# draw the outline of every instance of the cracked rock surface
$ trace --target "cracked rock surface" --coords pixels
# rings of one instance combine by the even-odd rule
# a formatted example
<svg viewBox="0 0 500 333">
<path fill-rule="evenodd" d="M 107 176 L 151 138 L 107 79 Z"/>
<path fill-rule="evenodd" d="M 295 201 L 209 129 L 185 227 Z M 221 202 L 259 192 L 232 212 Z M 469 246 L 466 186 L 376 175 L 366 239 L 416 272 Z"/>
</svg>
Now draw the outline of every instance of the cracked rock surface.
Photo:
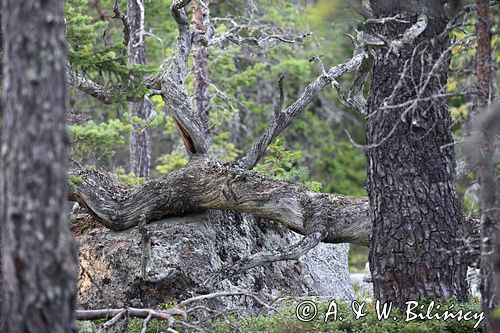
<svg viewBox="0 0 500 333">
<path fill-rule="evenodd" d="M 80 268 L 78 307 L 88 309 L 131 306 L 136 307 L 153 307 L 192 296 L 193 290 L 200 290 L 201 284 L 209 278 L 213 271 L 253 253 L 285 247 L 302 238 L 279 224 L 260 220 L 247 215 L 233 212 L 210 211 L 205 213 L 170 219 L 168 226 L 160 221 L 146 225 L 151 241 L 151 253 L 146 280 L 141 276 L 141 237 L 138 228 L 117 232 L 100 227 L 78 236 Z M 284 296 L 323 296 L 347 299 L 352 299 L 354 295 L 347 268 L 348 244 L 326 244 L 322 243 L 299 260 L 269 264 L 249 270 L 241 275 L 221 282 L 204 292 L 247 290 L 264 293 L 272 298 Z M 242 306 L 252 310 L 252 301 L 238 298 L 228 298 L 212 301 L 212 307 Z"/>
</svg>

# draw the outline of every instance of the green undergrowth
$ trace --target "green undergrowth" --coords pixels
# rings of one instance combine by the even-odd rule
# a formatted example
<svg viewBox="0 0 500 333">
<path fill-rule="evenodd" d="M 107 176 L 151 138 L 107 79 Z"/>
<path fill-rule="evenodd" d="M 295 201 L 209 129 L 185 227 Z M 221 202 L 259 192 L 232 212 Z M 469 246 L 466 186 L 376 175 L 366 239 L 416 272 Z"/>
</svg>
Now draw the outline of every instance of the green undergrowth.
<svg viewBox="0 0 500 333">
<path fill-rule="evenodd" d="M 393 309 L 389 318 L 385 320 L 378 320 L 374 303 L 366 302 L 364 307 L 366 315 L 357 319 L 349 303 L 337 302 L 337 321 L 333 320 L 332 314 L 325 323 L 325 318 L 329 308 L 333 310 L 329 301 L 316 302 L 318 316 L 313 320 L 306 322 L 298 320 L 296 312 L 296 305 L 289 304 L 277 314 L 254 317 L 248 317 L 241 320 L 231 319 L 246 332 L 346 332 L 399 333 L 399 332 L 420 333 L 454 332 L 455 333 L 482 332 L 481 327 L 475 328 L 476 320 L 460 321 L 451 319 L 445 320 L 416 320 L 405 322 L 406 314 L 405 310 Z M 461 310 L 465 312 L 470 311 L 474 313 L 481 313 L 480 304 L 473 301 L 463 304 L 448 301 L 439 303 L 441 310 L 431 312 L 431 314 L 440 313 L 452 306 L 451 312 L 455 313 Z M 228 326 L 222 322 L 217 322 L 213 327 L 215 332 L 228 332 Z M 424 315 L 428 305 L 421 302 L 425 310 Z"/>
<path fill-rule="evenodd" d="M 330 300 L 326 301 L 305 300 L 313 302 L 316 308 L 317 314 L 313 320 L 306 322 L 299 320 L 297 316 L 297 306 L 302 300 L 294 301 L 288 300 L 273 314 L 254 316 L 239 318 L 233 316 L 227 317 L 228 321 L 236 325 L 244 332 L 336 332 L 355 333 L 360 332 L 383 333 L 438 333 L 442 332 L 467 333 L 482 332 L 482 324 L 475 328 L 478 318 L 467 320 L 448 319 L 444 320 L 440 319 L 422 320 L 417 319 L 406 322 L 406 307 L 400 310 L 393 308 L 388 319 L 378 320 L 376 306 L 373 301 L 367 300 L 363 308 L 365 315 L 360 318 L 356 318 L 351 302 L 337 301 Z M 434 307 L 430 312 L 430 316 L 441 315 L 446 311 L 456 314 L 460 311 L 478 314 L 482 311 L 478 300 L 471 300 L 466 303 L 458 303 L 451 300 L 434 301 Z M 209 332 L 237 332 L 236 328 L 231 328 L 224 320 L 214 320 L 202 328 Z M 118 327 L 105 332 L 140 332 L 142 328 L 142 319 L 131 319 L 127 328 Z M 94 332 L 98 324 L 103 321 L 87 322 L 78 322 L 79 332 Z M 157 320 L 153 320 L 149 323 L 147 332 L 161 332 L 165 330 L 165 323 Z M 425 315 L 431 303 L 421 301 L 416 309 L 412 309 L 411 313 Z M 337 304 L 336 320 L 334 320 L 334 308 L 332 304 Z M 325 323 L 325 317 L 330 309 L 331 313 Z M 303 313 L 303 307 L 299 307 L 299 313 Z M 178 332 L 183 330 L 177 327 Z M 439 305 L 439 310 L 435 309 Z"/>
</svg>

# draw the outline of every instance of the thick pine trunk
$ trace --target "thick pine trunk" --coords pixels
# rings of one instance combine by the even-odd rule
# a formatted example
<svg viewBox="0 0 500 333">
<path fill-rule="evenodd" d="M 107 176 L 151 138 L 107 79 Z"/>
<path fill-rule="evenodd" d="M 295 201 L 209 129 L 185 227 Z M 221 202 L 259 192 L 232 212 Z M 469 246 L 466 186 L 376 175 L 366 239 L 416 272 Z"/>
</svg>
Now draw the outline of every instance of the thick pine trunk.
<svg viewBox="0 0 500 333">
<path fill-rule="evenodd" d="M 63 2 L 55 0 L 4 0 L 2 8 L 3 15 L 4 49 L 3 113 L 2 172 L 2 241 L 3 259 L 5 332 L 75 332 L 76 274 L 76 250 L 69 229 L 66 178 L 69 141 L 65 112 L 67 62 Z"/>
<path fill-rule="evenodd" d="M 128 0 L 128 20 L 130 28 L 130 37 L 128 45 L 129 65 L 137 65 L 145 64 L 146 58 L 146 49 L 144 31 L 144 17 L 145 13 L 144 0 Z M 131 134 L 130 141 L 130 157 L 131 171 L 136 175 L 140 177 L 149 178 L 150 174 L 150 151 L 149 134 L 146 128 L 143 132 L 142 126 L 135 126 L 134 130 Z M 147 102 L 144 100 L 140 102 L 133 102 L 129 103 L 130 114 L 146 121 L 149 111 Z"/>
<path fill-rule="evenodd" d="M 370 263 L 373 277 L 375 298 L 402 306 L 406 301 L 429 297 L 456 297 L 460 300 L 467 299 L 466 264 L 465 250 L 461 248 L 464 235 L 464 221 L 455 185 L 453 138 L 450 131 L 450 115 L 444 98 L 434 97 L 429 100 L 416 101 L 418 93 L 423 98 L 443 93 L 447 80 L 449 57 L 443 55 L 449 45 L 448 36 L 439 36 L 447 24 L 442 6 L 439 1 L 379 1 L 372 1 L 375 18 L 399 15 L 400 19 L 416 22 L 419 15 L 423 13 L 428 15 L 428 25 L 416 40 L 402 46 L 398 52 L 379 49 L 375 53 L 367 123 L 368 192 L 372 211 L 373 226 L 370 247 Z M 371 32 L 380 34 L 389 40 L 399 39 L 412 24 L 390 21 L 384 24 L 372 23 L 367 27 Z M 401 107 L 383 107 L 408 103 Z M 432 69 L 439 60 L 439 66 Z M 401 75 L 406 67 L 405 77 Z"/>
</svg>

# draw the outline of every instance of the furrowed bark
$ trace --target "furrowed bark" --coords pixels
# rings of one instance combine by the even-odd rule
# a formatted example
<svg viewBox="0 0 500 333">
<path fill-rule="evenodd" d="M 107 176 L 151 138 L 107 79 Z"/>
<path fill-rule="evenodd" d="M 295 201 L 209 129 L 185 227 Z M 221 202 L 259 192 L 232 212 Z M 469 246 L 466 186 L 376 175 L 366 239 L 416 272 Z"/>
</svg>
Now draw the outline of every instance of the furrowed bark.
<svg viewBox="0 0 500 333">
<path fill-rule="evenodd" d="M 177 24 L 178 30 L 178 35 L 176 49 L 171 62 L 166 71 L 151 80 L 153 86 L 160 90 L 167 110 L 171 112 L 174 118 L 177 127 L 184 140 L 187 150 L 190 155 L 203 154 L 209 154 L 209 145 L 204 128 L 203 124 L 199 117 L 194 113 L 188 93 L 184 85 L 184 81 L 186 76 L 187 62 L 193 45 L 194 33 L 190 28 L 190 23 L 184 7 L 191 1 L 182 0 L 178 0 L 173 2 L 171 9 L 173 17 Z"/>
<path fill-rule="evenodd" d="M 3 58 L 3 25 L 2 14 L 0 10 L 0 56 L 2 60 Z M 2 312 L 3 306 L 3 296 L 0 292 L 0 330 L 2 330 L 4 326 L 4 317 Z M 0 259 L 0 285 L 4 284 L 3 283 L 3 259 Z M 0 63 L 0 80 L 4 86 L 3 79 L 3 60 Z M 2 258 L 3 251 L 1 248 L 1 243 L 3 235 L 3 231 L 4 230 L 0 229 L 0 258 Z M 3 97 L 0 101 L 0 114 L 4 116 L 3 102 L 4 104 Z M 0 202 L 0 214 L 3 214 L 1 210 L 3 207 Z M 0 140 L 2 139 L 3 129 L 0 133 Z M 0 186 L 2 186 L 1 183 L 1 178 L 0 181 Z"/>
<path fill-rule="evenodd" d="M 450 130 L 450 115 L 444 98 L 424 99 L 439 94 L 446 87 L 449 58 L 449 37 L 441 35 L 447 25 L 441 1 L 371 1 L 375 19 L 398 16 L 408 23 L 392 21 L 382 24 L 370 23 L 369 28 L 372 34 L 387 40 L 400 40 L 401 35 L 406 36 L 401 44 L 390 42 L 388 49 L 378 49 L 374 51 L 374 61 L 367 119 L 367 187 L 372 208 L 373 230 L 370 247 L 370 264 L 374 285 L 375 298 L 403 307 L 406 301 L 429 297 L 455 297 L 464 302 L 467 298 L 467 285 L 466 278 L 467 264 L 463 240 L 466 236 L 464 220 L 455 185 L 453 140 Z M 430 15 L 428 21 L 423 18 L 423 14 Z"/>
<path fill-rule="evenodd" d="M 500 297 L 500 228 L 498 228 L 496 238 L 495 253 L 494 258 L 495 256 L 495 296 L 498 301 Z M 494 313 L 496 313 L 500 312 L 500 307 L 498 302 L 495 308 Z M 497 317 L 495 321 L 495 322 L 497 326 L 495 327 L 500 327 L 500 321 Z"/>
<path fill-rule="evenodd" d="M 480 233 L 481 245 L 481 257 L 480 264 L 482 307 L 485 313 L 485 333 L 496 332 L 494 328 L 500 328 L 497 324 L 500 320 L 493 315 L 493 311 L 500 303 L 495 296 L 495 247 L 497 232 L 500 227 L 500 215 L 499 211 L 500 203 L 500 182 L 497 170 L 498 162 L 494 161 L 493 157 L 495 149 L 495 136 L 500 130 L 500 104 L 494 105 L 482 104 L 483 109 L 480 117 L 476 117 L 477 132 L 479 149 L 481 153 L 481 159 L 479 167 L 480 185 L 481 183 L 479 205 L 481 217 Z"/>
<path fill-rule="evenodd" d="M 9 13 L 2 17 L 4 57 L 2 155 L 2 195 L 1 199 L 3 286 L 3 312 L 6 318 L 2 332 L 76 332 L 75 318 L 77 269 L 77 252 L 69 229 L 67 205 L 66 176 L 69 148 L 69 140 L 66 123 L 66 67 L 67 58 L 63 2 L 55 0 L 4 0 L 2 4 L 2 13 Z"/>
<path fill-rule="evenodd" d="M 123 44 L 128 47 L 130 39 L 130 33 L 131 28 L 129 22 L 129 18 L 120 10 L 119 6 L 119 2 L 120 1 L 116 0 L 115 1 L 113 8 L 114 15 L 113 18 L 121 20 L 123 27 L 122 34 L 123 32 Z M 138 2 L 137 5 L 139 4 Z"/>
</svg>

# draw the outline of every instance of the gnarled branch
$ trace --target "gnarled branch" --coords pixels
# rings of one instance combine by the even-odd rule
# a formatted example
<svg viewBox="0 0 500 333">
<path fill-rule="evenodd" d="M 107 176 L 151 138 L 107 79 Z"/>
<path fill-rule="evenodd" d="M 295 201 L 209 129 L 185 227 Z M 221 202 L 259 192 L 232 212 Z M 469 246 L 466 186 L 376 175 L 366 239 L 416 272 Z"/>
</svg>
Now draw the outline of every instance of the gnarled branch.
<svg viewBox="0 0 500 333">
<path fill-rule="evenodd" d="M 124 230 L 137 226 L 143 215 L 149 221 L 183 214 L 199 212 L 208 209 L 233 210 L 280 222 L 289 228 L 301 234 L 306 235 L 315 230 L 317 226 L 327 226 L 328 232 L 324 241 L 334 243 L 350 242 L 364 245 L 368 245 L 370 230 L 367 200 L 338 195 L 313 193 L 300 185 L 289 182 L 274 180 L 228 165 L 223 165 L 209 158 L 195 155 L 183 169 L 144 183 L 137 188 L 123 189 L 116 185 L 109 176 L 95 170 L 72 170 L 69 176 L 76 180 L 70 189 L 70 200 L 77 201 L 83 206 L 103 225 L 112 230 Z"/>
<path fill-rule="evenodd" d="M 130 102 L 139 102 L 144 99 L 144 95 L 134 95 L 128 94 L 124 91 L 118 91 L 115 89 L 107 88 L 100 84 L 95 82 L 87 77 L 83 74 L 69 69 L 68 74 L 69 84 L 74 87 L 89 95 L 106 104 L 111 104 L 117 101 L 119 95 L 124 96 L 125 99 Z M 151 88 L 151 92 L 146 95 L 148 96 L 157 95 L 161 93 L 156 90 L 152 89 L 152 79 L 151 77 L 150 79 L 145 81 L 147 88 Z"/>
<path fill-rule="evenodd" d="M 328 233 L 325 226 L 321 225 L 318 225 L 303 238 L 298 242 L 286 248 L 257 253 L 242 259 L 235 264 L 224 267 L 211 278 L 207 283 L 214 283 L 237 274 L 239 274 L 251 269 L 267 263 L 289 260 L 298 260 L 325 239 Z"/>
<path fill-rule="evenodd" d="M 130 27 L 127 16 L 120 10 L 118 0 L 115 0 L 114 6 L 113 7 L 113 11 L 115 15 L 111 18 L 119 19 L 122 21 L 123 29 L 123 45 L 128 46 L 130 38 Z"/>
</svg>

